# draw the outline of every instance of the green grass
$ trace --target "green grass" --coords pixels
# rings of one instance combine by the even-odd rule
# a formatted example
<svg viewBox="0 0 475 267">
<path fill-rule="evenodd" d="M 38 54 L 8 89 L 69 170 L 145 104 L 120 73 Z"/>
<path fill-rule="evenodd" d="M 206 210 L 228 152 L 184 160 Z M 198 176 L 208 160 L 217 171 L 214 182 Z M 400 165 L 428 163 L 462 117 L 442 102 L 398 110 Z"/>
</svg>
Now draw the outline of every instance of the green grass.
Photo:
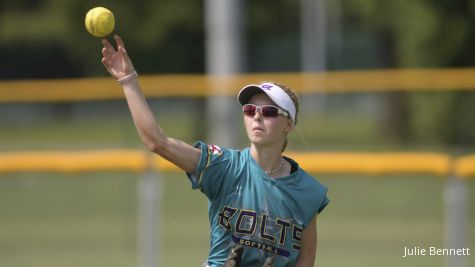
<svg viewBox="0 0 475 267">
<path fill-rule="evenodd" d="M 0 266 L 18 267 L 69 266 L 74 267 L 93 266 L 138 266 L 137 235 L 137 210 L 138 202 L 137 187 L 140 174 L 130 173 L 89 173 L 70 175 L 48 173 L 38 174 L 25 173 L 2 175 L 0 182 Z M 442 199 L 444 180 L 437 177 L 394 176 L 390 177 L 329 176 L 319 179 L 330 187 L 331 203 L 318 219 L 318 266 L 443 266 L 444 257 L 437 256 L 413 257 L 409 259 L 402 259 L 403 246 L 443 246 L 443 204 Z M 207 199 L 198 191 L 193 191 L 185 176 L 177 173 L 163 173 L 160 177 L 161 206 L 157 227 L 160 244 L 159 258 L 161 266 L 199 266 L 206 258 L 209 241 L 209 231 L 207 213 Z M 474 248 L 475 228 L 472 222 L 470 248 Z M 475 220 L 475 200 L 471 198 L 471 220 Z M 470 182 L 471 194 L 475 193 L 475 183 Z"/>
<path fill-rule="evenodd" d="M 111 116 L 111 118 L 81 119 L 73 119 L 62 121 L 49 120 L 43 121 L 38 120 L 28 124 L 4 123 L 0 125 L 0 151 L 21 150 L 39 150 L 62 149 L 90 149 L 113 148 L 132 148 L 143 147 L 130 116 L 119 117 L 117 116 Z M 174 119 L 166 119 L 160 120 L 161 125 L 166 131 L 169 136 L 178 137 L 190 143 L 194 134 L 186 128 L 191 118 L 183 115 L 175 115 Z"/>
</svg>

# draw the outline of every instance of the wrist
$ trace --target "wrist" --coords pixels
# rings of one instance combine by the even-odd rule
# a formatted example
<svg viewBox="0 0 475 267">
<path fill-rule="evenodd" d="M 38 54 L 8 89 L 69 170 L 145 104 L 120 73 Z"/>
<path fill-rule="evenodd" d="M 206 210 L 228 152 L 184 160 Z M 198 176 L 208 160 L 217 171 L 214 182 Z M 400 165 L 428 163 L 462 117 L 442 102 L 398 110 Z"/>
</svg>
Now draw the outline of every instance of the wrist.
<svg viewBox="0 0 475 267">
<path fill-rule="evenodd" d="M 118 79 L 117 80 L 118 83 L 122 85 L 124 85 L 128 83 L 133 80 L 137 79 L 138 75 L 139 74 L 135 71 L 133 71 L 133 72 L 125 76 Z"/>
</svg>

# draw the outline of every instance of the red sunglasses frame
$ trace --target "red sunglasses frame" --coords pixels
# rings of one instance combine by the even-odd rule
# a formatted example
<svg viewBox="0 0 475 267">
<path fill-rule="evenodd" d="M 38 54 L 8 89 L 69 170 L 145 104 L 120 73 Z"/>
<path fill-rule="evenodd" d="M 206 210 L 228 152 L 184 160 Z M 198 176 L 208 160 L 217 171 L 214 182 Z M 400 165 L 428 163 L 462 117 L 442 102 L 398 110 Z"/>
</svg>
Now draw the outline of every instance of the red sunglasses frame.
<svg viewBox="0 0 475 267">
<path fill-rule="evenodd" d="M 285 116 L 285 117 L 289 117 L 289 116 L 288 112 L 284 110 L 279 107 L 272 105 L 264 105 L 260 106 L 253 104 L 244 104 L 242 108 L 244 115 L 253 117 L 254 115 L 255 117 L 256 112 L 260 112 L 263 117 L 269 117 L 274 118 L 278 116 L 279 114 Z M 251 110 L 245 110 L 249 108 L 253 109 Z"/>
</svg>

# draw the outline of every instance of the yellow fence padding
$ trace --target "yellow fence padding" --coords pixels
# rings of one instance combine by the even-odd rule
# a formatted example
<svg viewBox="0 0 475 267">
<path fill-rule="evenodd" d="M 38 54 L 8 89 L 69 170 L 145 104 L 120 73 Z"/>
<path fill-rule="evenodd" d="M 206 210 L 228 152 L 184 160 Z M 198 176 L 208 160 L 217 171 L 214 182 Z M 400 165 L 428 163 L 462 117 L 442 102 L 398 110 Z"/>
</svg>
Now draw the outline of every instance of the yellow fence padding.
<svg viewBox="0 0 475 267">
<path fill-rule="evenodd" d="M 463 178 L 475 177 L 475 155 L 469 155 L 458 158 L 455 162 L 455 172 L 454 172 L 456 176 Z"/>
<path fill-rule="evenodd" d="M 429 174 L 447 177 L 453 173 L 462 178 L 475 177 L 475 155 L 469 155 L 454 160 L 448 155 L 436 153 L 366 153 L 344 152 L 286 152 L 285 155 L 297 161 L 304 170 L 314 173 L 379 175 L 392 174 Z M 89 151 L 69 152 L 65 151 L 25 152 L 14 152 L 0 153 L 0 173 L 17 172 L 66 172 L 107 171 L 144 171 L 148 169 L 154 169 L 164 171 L 180 171 L 176 166 L 160 157 L 141 150 L 99 150 L 97 151 Z"/>
<path fill-rule="evenodd" d="M 153 167 L 158 170 L 171 171 L 182 171 L 177 166 L 170 162 L 158 156 L 156 156 L 154 161 L 153 163 Z"/>
<path fill-rule="evenodd" d="M 429 90 L 445 91 L 452 90 L 475 90 L 475 68 L 454 68 L 450 69 L 400 69 L 316 72 L 300 73 L 255 73 L 224 76 L 195 75 L 189 74 L 163 75 L 140 75 L 140 82 L 145 95 L 151 97 L 181 96 L 185 97 L 217 95 L 235 95 L 246 84 L 267 81 L 276 81 L 287 85 L 301 93 L 320 92 L 334 93 L 343 92 L 371 92 L 394 91 Z M 123 98 L 122 89 L 114 79 L 110 77 L 95 78 L 63 79 L 0 81 L 0 102 L 37 102 L 106 100 Z"/>
<path fill-rule="evenodd" d="M 57 172 L 74 172 L 97 171 L 116 171 L 114 170 L 143 171 L 146 167 L 146 158 L 144 153 L 140 151 L 130 150 L 107 150 L 103 151 L 95 151 L 73 152 L 60 151 L 52 152 L 22 152 L 0 153 L 0 172 L 42 172 L 46 171 Z"/>
<path fill-rule="evenodd" d="M 450 171 L 450 157 L 444 154 L 424 153 L 354 153 L 348 152 L 324 153 L 320 153 L 311 152 L 307 153 L 297 152 L 289 152 L 284 154 L 297 161 L 301 167 L 307 171 L 317 173 L 350 174 L 368 174 L 372 175 L 377 174 L 410 173 L 422 173 L 438 175 L 448 175 Z M 161 158 L 157 157 L 155 164 L 156 167 L 163 170 L 179 170 L 175 165 Z"/>
<path fill-rule="evenodd" d="M 424 153 L 362 153 L 340 152 L 336 153 L 331 152 L 327 153 L 286 153 L 292 158 L 298 162 L 304 169 L 312 172 L 321 173 L 349 174 L 353 173 L 368 174 L 382 174 L 405 173 L 422 173 L 438 175 L 448 175 L 450 168 L 450 157 L 444 154 Z"/>
</svg>

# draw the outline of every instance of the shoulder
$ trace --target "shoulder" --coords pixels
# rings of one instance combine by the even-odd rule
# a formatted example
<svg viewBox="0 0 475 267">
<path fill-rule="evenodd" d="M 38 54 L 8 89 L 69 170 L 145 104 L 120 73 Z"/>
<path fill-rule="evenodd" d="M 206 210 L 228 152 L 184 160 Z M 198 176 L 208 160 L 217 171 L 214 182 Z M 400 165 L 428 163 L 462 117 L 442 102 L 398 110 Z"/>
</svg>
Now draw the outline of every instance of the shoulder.
<svg viewBox="0 0 475 267">
<path fill-rule="evenodd" d="M 230 191 L 239 176 L 240 172 L 246 168 L 241 164 L 240 164 L 243 152 L 239 150 L 224 148 L 218 145 L 203 143 L 205 142 L 198 141 L 193 146 L 201 150 L 201 154 L 198 166 L 194 174 L 187 174 L 191 181 L 193 189 L 200 189 L 211 200 L 218 199 L 225 192 Z"/>
<path fill-rule="evenodd" d="M 318 179 L 308 173 L 304 170 L 300 168 L 299 171 L 299 179 L 303 186 L 312 192 L 313 192 L 315 197 L 321 197 L 325 196 L 327 191 L 327 187 L 321 183 Z"/>
<path fill-rule="evenodd" d="M 203 167 L 209 167 L 215 165 L 219 165 L 223 163 L 227 163 L 227 167 L 231 167 L 231 165 L 240 166 L 245 164 L 248 160 L 249 149 L 248 148 L 241 150 L 234 149 L 223 147 L 219 145 L 213 144 L 208 144 L 201 141 L 197 141 L 193 146 L 201 150 L 201 155 L 200 162 Z"/>
<path fill-rule="evenodd" d="M 297 169 L 297 173 L 296 174 L 298 177 L 298 182 L 307 187 L 313 191 L 317 190 L 318 191 L 322 191 L 326 192 L 326 186 L 322 184 L 313 176 L 300 167 L 298 163 L 292 159 L 287 157 L 285 157 L 290 163 L 292 165 Z"/>
<path fill-rule="evenodd" d="M 298 173 L 299 177 L 298 179 L 300 184 L 300 188 L 303 188 L 303 192 L 304 197 L 309 203 L 313 203 L 313 208 L 316 208 L 315 213 L 319 213 L 329 204 L 330 200 L 327 195 L 328 187 L 320 182 L 319 180 L 301 168 L 299 166 Z"/>
<path fill-rule="evenodd" d="M 202 154 L 202 157 L 212 159 L 224 159 L 233 157 L 233 150 L 219 146 L 219 145 L 212 144 L 208 144 L 201 141 L 197 141 L 193 146 L 196 148 L 200 149 Z"/>
<path fill-rule="evenodd" d="M 302 178 L 303 180 L 307 185 L 309 189 L 313 193 L 312 197 L 312 201 L 316 204 L 316 209 L 315 213 L 320 214 L 330 202 L 330 200 L 327 195 L 328 189 L 328 187 L 320 182 L 320 181 L 306 172 L 302 170 L 301 169 L 302 174 Z"/>
</svg>

